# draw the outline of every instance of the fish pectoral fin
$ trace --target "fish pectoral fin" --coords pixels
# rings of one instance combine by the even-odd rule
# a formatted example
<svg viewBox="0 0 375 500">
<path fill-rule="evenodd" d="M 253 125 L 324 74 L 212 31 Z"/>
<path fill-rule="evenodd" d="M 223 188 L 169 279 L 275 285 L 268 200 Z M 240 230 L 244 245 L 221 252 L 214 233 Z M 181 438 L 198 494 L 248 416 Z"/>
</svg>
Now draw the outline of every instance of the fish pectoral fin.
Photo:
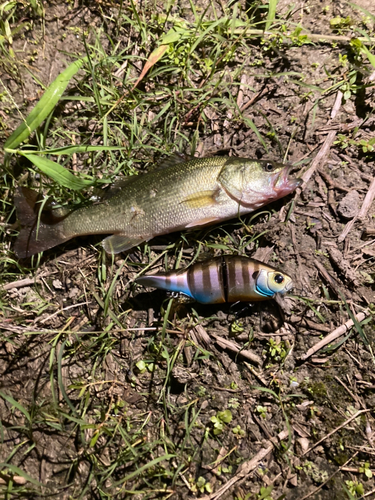
<svg viewBox="0 0 375 500">
<path fill-rule="evenodd" d="M 116 254 L 130 249 L 131 248 L 140 244 L 145 241 L 145 238 L 132 238 L 126 235 L 122 234 L 115 234 L 106 238 L 102 241 L 102 245 L 104 249 L 107 253 L 112 253 Z"/>
<path fill-rule="evenodd" d="M 206 217 L 199 220 L 196 220 L 186 225 L 185 228 L 186 229 L 203 226 L 208 225 L 221 220 L 220 217 L 216 217 L 210 216 L 212 217 Z"/>
<path fill-rule="evenodd" d="M 205 207 L 212 206 L 218 203 L 217 198 L 218 194 L 218 190 L 206 190 L 204 191 L 198 192 L 188 196 L 179 203 L 185 204 L 189 208 L 195 209 L 197 208 L 201 208 Z"/>
</svg>

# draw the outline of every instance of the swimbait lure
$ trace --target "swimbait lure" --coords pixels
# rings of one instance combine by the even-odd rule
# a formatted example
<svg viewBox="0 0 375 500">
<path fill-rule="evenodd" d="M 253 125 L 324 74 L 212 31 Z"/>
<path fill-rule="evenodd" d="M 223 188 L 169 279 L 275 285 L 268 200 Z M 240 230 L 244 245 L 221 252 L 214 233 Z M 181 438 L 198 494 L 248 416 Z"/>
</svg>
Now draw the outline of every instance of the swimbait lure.
<svg viewBox="0 0 375 500">
<path fill-rule="evenodd" d="M 290 276 L 268 265 L 254 259 L 236 256 L 222 256 L 194 264 L 186 269 L 151 275 L 142 276 L 135 281 L 142 285 L 181 293 L 200 303 L 207 304 L 214 304 L 239 301 L 254 302 L 266 300 L 274 297 L 276 293 L 284 294 L 292 290 L 293 284 Z"/>
</svg>

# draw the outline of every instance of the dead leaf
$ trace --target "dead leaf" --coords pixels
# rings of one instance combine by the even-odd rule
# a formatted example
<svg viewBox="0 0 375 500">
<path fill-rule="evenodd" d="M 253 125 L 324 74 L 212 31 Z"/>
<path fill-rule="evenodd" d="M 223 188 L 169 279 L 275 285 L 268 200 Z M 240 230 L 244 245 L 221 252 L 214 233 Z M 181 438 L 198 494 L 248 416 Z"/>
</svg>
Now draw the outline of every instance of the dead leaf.
<svg viewBox="0 0 375 500">
<path fill-rule="evenodd" d="M 161 45 L 155 49 L 150 55 L 144 66 L 140 75 L 133 87 L 132 90 L 134 90 L 147 73 L 151 67 L 159 61 L 167 49 L 169 45 Z"/>
</svg>

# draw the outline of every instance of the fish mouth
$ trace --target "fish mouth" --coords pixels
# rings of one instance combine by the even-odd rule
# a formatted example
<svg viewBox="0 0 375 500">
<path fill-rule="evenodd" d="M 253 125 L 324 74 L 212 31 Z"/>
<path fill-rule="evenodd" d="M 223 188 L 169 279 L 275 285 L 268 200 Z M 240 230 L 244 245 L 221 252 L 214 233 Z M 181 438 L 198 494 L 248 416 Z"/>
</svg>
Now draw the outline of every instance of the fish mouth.
<svg viewBox="0 0 375 500">
<path fill-rule="evenodd" d="M 300 186 L 303 182 L 301 178 L 290 178 L 289 175 L 292 169 L 292 165 L 288 165 L 274 176 L 274 184 L 273 188 L 278 197 L 281 197 L 293 192 L 296 188 Z"/>
</svg>

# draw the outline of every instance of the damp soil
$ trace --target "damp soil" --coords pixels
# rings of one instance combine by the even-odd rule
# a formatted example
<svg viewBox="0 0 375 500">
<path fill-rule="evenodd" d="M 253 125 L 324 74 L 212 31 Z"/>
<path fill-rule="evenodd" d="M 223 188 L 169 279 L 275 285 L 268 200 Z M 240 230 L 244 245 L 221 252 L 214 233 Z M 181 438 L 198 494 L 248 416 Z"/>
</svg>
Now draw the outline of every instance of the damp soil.
<svg viewBox="0 0 375 500">
<path fill-rule="evenodd" d="M 374 137 L 374 88 L 365 69 L 360 76 L 369 83 L 362 94 L 343 101 L 335 118 L 330 118 L 338 92 L 327 92 L 324 98 L 314 86 L 324 84 L 324 75 L 337 72 L 338 54 L 348 54 L 345 46 L 314 43 L 275 50 L 263 56 L 266 70 L 293 75 L 267 79 L 243 69 L 238 107 L 254 100 L 244 113 L 264 136 L 275 139 L 268 153 L 258 141 L 254 129 L 235 119 L 231 110 L 212 107 L 205 114 L 209 125 L 197 146 L 200 156 L 219 154 L 280 159 L 287 149 L 289 162 L 306 172 L 332 130 L 337 135 L 308 182 L 296 193 L 241 221 L 234 221 L 185 234 L 180 266 L 187 265 L 196 256 L 199 241 L 208 241 L 199 258 L 237 251 L 275 265 L 294 277 L 295 296 L 253 305 L 204 306 L 174 300 L 169 307 L 169 322 L 164 322 L 167 295 L 132 284 L 141 266 L 153 261 L 155 271 L 175 266 L 177 255 L 163 251 L 182 240 L 179 233 L 151 240 L 147 256 L 143 248 L 105 260 L 95 238 L 82 237 L 45 253 L 38 267 L 27 273 L 12 254 L 13 231 L 3 233 L 2 253 L 14 259 L 12 279 L 3 280 L 0 347 L 1 422 L 0 485 L 10 498 L 169 498 L 230 498 L 345 499 L 366 492 L 375 491 L 371 469 L 375 472 L 374 421 L 375 387 L 373 347 L 374 343 L 375 207 L 373 202 L 362 219 L 357 217 L 374 178 L 373 155 L 350 143 L 343 148 L 338 134 L 357 129 L 356 142 Z M 42 94 L 27 68 L 28 64 L 47 86 L 66 66 L 71 54 L 84 53 L 84 47 L 76 29 L 100 28 L 110 36 L 113 25 L 105 22 L 104 10 L 121 7 L 99 2 L 94 5 L 46 4 L 44 24 L 34 20 L 25 40 L 14 40 L 17 57 L 25 63 L 15 75 L 5 74 L 3 81 L 25 116 Z M 313 1 L 287 14 L 314 33 L 332 35 L 329 18 L 361 15 L 345 3 Z M 124 463 L 118 458 L 128 453 L 127 439 L 137 427 L 140 439 L 131 441 L 135 453 L 140 442 L 159 443 L 137 460 L 137 469 L 168 452 L 175 455 L 168 466 L 154 465 L 145 475 L 136 475 L 131 455 Z M 344 329 L 345 334 L 310 356 L 305 355 L 320 340 L 361 312 L 366 319 L 362 328 Z M 2 118 L 4 140 L 20 122 L 16 111 Z M 60 123 L 73 132 L 75 125 L 67 107 L 59 117 Z M 240 473 L 265 448 L 272 447 L 247 473 Z M 176 7 L 176 13 L 188 20 L 191 13 L 188 5 Z M 261 45 L 249 52 L 248 64 L 261 55 Z M 214 15 L 211 5 L 198 2 L 208 18 Z M 279 2 L 280 15 L 288 13 L 289 3 Z M 125 476 L 130 476 L 122 491 L 115 483 Z M 93 441 L 97 429 L 112 428 Z M 114 430 L 120 423 L 126 428 L 127 436 Z M 356 2 L 371 11 L 371 1 Z M 276 438 L 282 430 L 287 432 L 282 443 Z M 189 119 L 193 125 L 197 116 L 191 111 Z M 224 491 L 223 486 L 233 480 L 233 485 Z M 104 273 L 106 290 L 100 289 Z M 76 424 L 84 418 L 86 426 Z M 305 86 L 294 80 L 302 78 Z M 216 433 L 216 423 L 223 427 Z"/>
</svg>

